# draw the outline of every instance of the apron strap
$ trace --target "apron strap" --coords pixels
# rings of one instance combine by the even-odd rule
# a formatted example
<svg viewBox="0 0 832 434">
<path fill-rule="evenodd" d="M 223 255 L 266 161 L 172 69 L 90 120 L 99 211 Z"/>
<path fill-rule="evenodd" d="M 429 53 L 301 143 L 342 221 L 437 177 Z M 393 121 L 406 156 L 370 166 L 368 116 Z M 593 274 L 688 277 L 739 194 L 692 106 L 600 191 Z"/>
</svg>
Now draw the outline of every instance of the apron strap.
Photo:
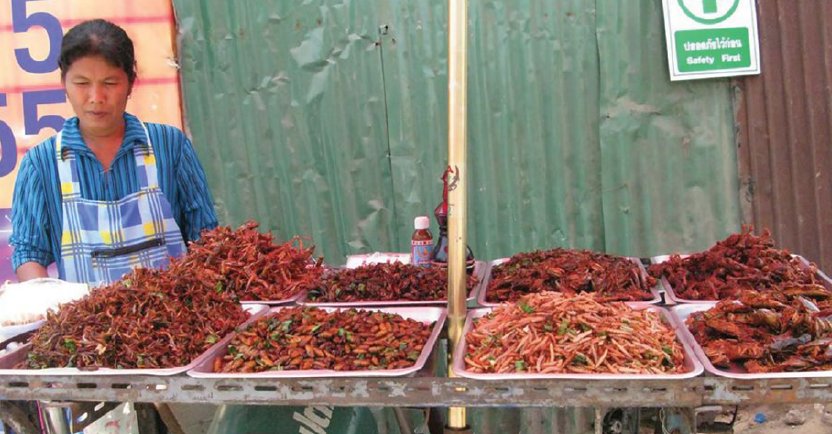
<svg viewBox="0 0 832 434">
<path fill-rule="evenodd" d="M 62 131 L 57 134 L 55 142 L 56 146 L 56 156 L 60 186 L 61 195 L 63 199 L 71 199 L 80 197 L 80 180 L 78 172 L 74 153 L 70 152 L 63 152 L 62 145 L 63 132 Z"/>
<path fill-rule="evenodd" d="M 62 147 L 63 132 L 59 132 L 56 137 L 56 157 L 62 199 L 69 199 L 80 198 L 80 181 L 75 154 L 69 150 L 65 153 Z M 146 146 L 135 146 L 133 151 L 136 163 L 139 191 L 159 188 L 156 160 L 149 134 L 146 126 L 142 123 L 146 139 Z"/>
<path fill-rule="evenodd" d="M 134 153 L 137 169 L 137 173 L 140 190 L 153 189 L 158 189 L 159 187 L 157 172 L 156 160 L 155 156 L 147 128 L 142 121 L 142 126 L 145 132 L 147 146 L 134 146 Z"/>
</svg>

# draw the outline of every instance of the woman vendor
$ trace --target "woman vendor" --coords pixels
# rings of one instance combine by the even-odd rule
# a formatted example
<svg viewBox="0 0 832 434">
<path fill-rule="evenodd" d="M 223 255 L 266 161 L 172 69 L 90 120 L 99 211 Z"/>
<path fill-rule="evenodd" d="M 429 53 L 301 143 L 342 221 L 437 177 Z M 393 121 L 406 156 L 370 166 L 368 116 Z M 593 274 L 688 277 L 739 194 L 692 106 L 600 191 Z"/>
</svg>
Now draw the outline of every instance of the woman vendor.
<svg viewBox="0 0 832 434">
<path fill-rule="evenodd" d="M 63 39 L 59 61 L 62 83 L 75 115 L 66 120 L 60 132 L 28 151 L 21 162 L 14 190 L 12 206 L 12 264 L 20 281 L 47 276 L 46 267 L 55 262 L 61 279 L 95 286 L 117 280 L 134 267 L 164 268 L 170 257 L 177 257 L 186 252 L 185 242 L 197 239 L 202 230 L 217 227 L 217 220 L 204 172 L 190 143 L 181 130 L 172 126 L 145 122 L 125 111 L 137 76 L 133 43 L 123 29 L 107 21 L 98 19 L 81 23 L 69 30 Z"/>
</svg>

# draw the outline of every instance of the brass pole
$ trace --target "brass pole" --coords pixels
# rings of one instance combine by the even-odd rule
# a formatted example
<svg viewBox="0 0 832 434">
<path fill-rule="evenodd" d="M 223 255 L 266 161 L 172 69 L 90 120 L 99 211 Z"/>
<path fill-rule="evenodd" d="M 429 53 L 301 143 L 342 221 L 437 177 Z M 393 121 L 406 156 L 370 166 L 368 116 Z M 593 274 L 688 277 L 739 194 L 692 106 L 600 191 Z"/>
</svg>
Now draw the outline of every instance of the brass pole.
<svg viewBox="0 0 832 434">
<path fill-rule="evenodd" d="M 467 148 L 466 136 L 467 86 L 467 0 L 449 0 L 448 99 L 448 162 L 449 166 L 448 223 L 448 306 L 449 334 L 451 349 L 455 348 L 461 337 L 466 314 L 466 257 L 467 235 L 466 231 L 467 211 L 467 168 L 466 164 Z M 467 428 L 466 411 L 465 407 L 450 407 L 449 412 L 448 429 L 462 431 Z M 449 364 L 449 376 L 453 375 Z"/>
</svg>

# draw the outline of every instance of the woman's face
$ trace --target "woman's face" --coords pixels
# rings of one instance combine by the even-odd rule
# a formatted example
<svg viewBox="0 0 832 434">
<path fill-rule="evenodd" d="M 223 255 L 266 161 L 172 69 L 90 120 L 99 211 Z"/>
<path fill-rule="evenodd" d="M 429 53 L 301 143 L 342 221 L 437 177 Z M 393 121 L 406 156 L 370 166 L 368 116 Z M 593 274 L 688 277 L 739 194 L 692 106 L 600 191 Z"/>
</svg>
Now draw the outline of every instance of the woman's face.
<svg viewBox="0 0 832 434">
<path fill-rule="evenodd" d="M 88 56 L 77 59 L 70 65 L 63 80 L 65 90 L 75 113 L 79 117 L 81 131 L 85 134 L 96 136 L 105 136 L 119 132 L 123 125 L 123 117 L 128 97 L 131 91 L 131 84 L 125 71 L 107 62 L 102 56 Z"/>
</svg>

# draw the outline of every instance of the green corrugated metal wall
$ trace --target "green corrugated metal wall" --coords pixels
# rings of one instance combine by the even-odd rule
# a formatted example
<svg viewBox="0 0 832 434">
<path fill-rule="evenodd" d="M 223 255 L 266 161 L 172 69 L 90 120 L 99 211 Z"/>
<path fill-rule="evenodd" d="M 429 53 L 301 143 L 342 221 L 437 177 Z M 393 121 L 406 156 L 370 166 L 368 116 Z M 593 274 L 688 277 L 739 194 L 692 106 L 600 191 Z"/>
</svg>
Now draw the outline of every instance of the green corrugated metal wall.
<svg viewBox="0 0 832 434">
<path fill-rule="evenodd" d="M 716 80 L 670 84 L 667 75 L 660 0 L 621 1 L 613 0 L 480 0 L 469 2 L 469 241 L 478 257 L 490 259 L 536 248 L 571 246 L 642 256 L 670 251 L 702 249 L 739 227 L 739 211 L 732 107 L 728 81 Z M 228 2 L 174 0 L 181 36 L 180 52 L 187 126 L 209 177 L 222 222 L 236 225 L 251 217 L 283 238 L 299 233 L 311 237 L 331 263 L 341 263 L 345 254 L 381 250 L 406 251 L 414 215 L 429 214 L 441 197 L 440 175 L 447 159 L 447 2 L 424 0 L 295 0 Z"/>
</svg>

